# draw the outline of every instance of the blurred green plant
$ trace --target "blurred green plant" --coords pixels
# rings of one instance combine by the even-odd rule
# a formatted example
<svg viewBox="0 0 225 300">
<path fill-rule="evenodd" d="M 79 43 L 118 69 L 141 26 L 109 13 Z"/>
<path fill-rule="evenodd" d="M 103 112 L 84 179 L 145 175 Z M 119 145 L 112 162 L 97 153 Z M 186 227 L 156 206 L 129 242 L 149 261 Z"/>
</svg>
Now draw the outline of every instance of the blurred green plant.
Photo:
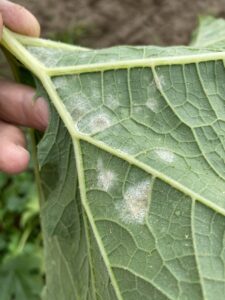
<svg viewBox="0 0 225 300">
<path fill-rule="evenodd" d="M 65 43 L 77 45 L 81 45 L 83 44 L 82 42 L 90 33 L 91 35 L 90 28 L 83 24 L 78 24 L 80 25 L 73 26 L 69 28 L 66 30 L 58 32 L 55 32 L 47 34 L 47 38 L 51 39 L 52 40 L 59 41 Z"/>
<path fill-rule="evenodd" d="M 39 207 L 33 173 L 32 169 L 24 173 L 16 176 L 11 176 L 1 173 L 0 176 L 0 288 L 0 299 L 9 300 L 13 299 L 24 300 L 28 299 L 33 300 L 40 299 L 40 295 L 43 287 L 44 280 L 44 270 L 42 260 L 42 238 L 40 233 L 39 212 Z"/>
</svg>

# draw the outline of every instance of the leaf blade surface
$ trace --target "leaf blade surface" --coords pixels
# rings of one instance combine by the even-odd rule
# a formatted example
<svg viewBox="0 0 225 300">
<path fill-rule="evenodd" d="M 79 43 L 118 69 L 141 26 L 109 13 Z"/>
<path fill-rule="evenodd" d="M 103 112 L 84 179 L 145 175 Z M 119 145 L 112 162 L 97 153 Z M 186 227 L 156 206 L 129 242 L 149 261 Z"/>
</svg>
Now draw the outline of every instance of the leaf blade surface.
<svg viewBox="0 0 225 300">
<path fill-rule="evenodd" d="M 163 48 L 155 47 L 117 47 L 100 51 L 62 48 L 38 41 L 26 39 L 26 44 L 19 38 L 13 42 L 20 49 L 20 53 L 9 45 L 10 37 L 3 35 L 4 46 L 13 52 L 42 83 L 40 89 L 49 96 L 53 106 L 50 126 L 39 147 L 39 158 L 45 202 L 41 213 L 46 246 L 47 268 L 47 299 L 214 299 L 223 299 L 225 287 L 224 264 L 224 214 L 225 210 L 224 151 L 224 79 L 223 50 L 206 50 L 184 47 Z M 30 68 L 31 58 L 35 64 Z"/>
</svg>

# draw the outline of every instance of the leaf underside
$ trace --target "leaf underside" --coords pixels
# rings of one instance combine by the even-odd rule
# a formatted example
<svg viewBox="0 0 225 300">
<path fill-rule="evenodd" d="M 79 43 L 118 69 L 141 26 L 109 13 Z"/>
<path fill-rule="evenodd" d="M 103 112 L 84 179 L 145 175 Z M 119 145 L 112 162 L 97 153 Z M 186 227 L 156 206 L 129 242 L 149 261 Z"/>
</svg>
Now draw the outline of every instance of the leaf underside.
<svg viewBox="0 0 225 300">
<path fill-rule="evenodd" d="M 38 155 L 42 196 L 41 215 L 45 246 L 47 277 L 46 300 L 83 300 L 114 299 L 125 300 L 196 299 L 224 299 L 225 291 L 225 150 L 225 72 L 224 65 L 225 53 L 221 43 L 204 43 L 209 28 L 212 35 L 214 21 L 216 33 L 218 21 L 205 19 L 192 47 L 116 47 L 99 50 L 89 50 L 42 40 L 22 37 L 4 30 L 2 45 L 17 58 L 35 77 L 38 93 L 49 99 L 51 114 L 50 126 L 38 147 Z"/>
</svg>

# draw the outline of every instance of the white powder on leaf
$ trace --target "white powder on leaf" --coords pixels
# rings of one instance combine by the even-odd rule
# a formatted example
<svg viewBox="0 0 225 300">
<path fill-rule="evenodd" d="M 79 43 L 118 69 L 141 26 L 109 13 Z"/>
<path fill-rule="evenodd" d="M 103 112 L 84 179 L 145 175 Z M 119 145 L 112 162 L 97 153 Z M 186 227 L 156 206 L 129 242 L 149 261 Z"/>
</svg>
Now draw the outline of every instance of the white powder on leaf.
<svg viewBox="0 0 225 300">
<path fill-rule="evenodd" d="M 90 122 L 89 127 L 91 130 L 91 132 L 96 132 L 101 131 L 111 126 L 111 121 L 107 115 L 103 113 L 100 114 L 96 115 L 92 118 Z"/>
<path fill-rule="evenodd" d="M 88 113 L 88 112 L 91 108 L 91 106 L 87 97 L 83 94 L 78 94 L 74 96 L 74 97 L 67 101 L 65 103 L 67 109 L 72 116 L 73 120 L 75 121 L 79 120 L 82 116 Z"/>
<path fill-rule="evenodd" d="M 165 84 L 165 79 L 163 75 L 160 75 L 156 77 L 155 80 L 155 84 L 158 89 L 161 89 L 165 86 L 166 82 Z"/>
<path fill-rule="evenodd" d="M 65 76 L 57 76 L 59 77 L 55 77 L 53 81 L 56 88 L 59 89 L 66 87 L 67 87 L 68 83 L 67 81 L 67 77 Z"/>
<path fill-rule="evenodd" d="M 175 157 L 174 153 L 168 150 L 164 149 L 158 149 L 156 150 L 155 151 L 155 152 L 160 159 L 168 163 L 172 163 L 174 161 Z"/>
<path fill-rule="evenodd" d="M 100 158 L 97 163 L 97 184 L 99 188 L 105 191 L 109 191 L 112 186 L 113 186 L 116 176 L 114 172 L 109 169 L 106 169 L 103 164 L 103 162 Z"/>
<path fill-rule="evenodd" d="M 115 108 L 119 107 L 120 104 L 118 98 L 117 98 L 113 95 L 112 94 L 108 94 L 105 98 L 105 104 L 112 109 L 117 109 Z"/>
<path fill-rule="evenodd" d="M 81 115 L 81 118 L 75 124 L 75 129 L 83 134 L 88 134 L 86 135 L 93 134 L 100 132 L 109 127 L 112 125 L 112 122 L 108 115 L 104 113 L 98 113 L 100 114 L 95 114 L 92 116 L 89 115 L 89 116 L 84 115 L 83 119 Z M 82 114 L 82 109 L 81 112 Z"/>
<path fill-rule="evenodd" d="M 134 223 L 143 224 L 148 208 L 148 199 L 150 191 L 150 180 L 146 180 L 139 183 L 129 187 L 126 191 L 124 195 L 124 199 L 116 205 L 117 210 L 120 212 L 121 219 L 126 223 Z"/>
<path fill-rule="evenodd" d="M 149 98 L 146 102 L 146 106 L 151 110 L 154 112 L 158 112 L 158 108 L 159 108 L 157 100 L 153 98 Z"/>
</svg>

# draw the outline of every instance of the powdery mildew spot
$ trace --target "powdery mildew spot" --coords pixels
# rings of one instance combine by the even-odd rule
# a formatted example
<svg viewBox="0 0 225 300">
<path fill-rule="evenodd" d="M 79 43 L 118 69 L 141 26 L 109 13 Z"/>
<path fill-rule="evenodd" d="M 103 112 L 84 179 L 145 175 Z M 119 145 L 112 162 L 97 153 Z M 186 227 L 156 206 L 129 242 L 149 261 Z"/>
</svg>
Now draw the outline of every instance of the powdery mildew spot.
<svg viewBox="0 0 225 300">
<path fill-rule="evenodd" d="M 101 114 L 96 115 L 92 118 L 90 122 L 89 127 L 91 131 L 92 132 L 96 132 L 101 131 L 111 126 L 111 121 L 107 115 L 103 113 L 99 113 Z"/>
<path fill-rule="evenodd" d="M 96 99 L 94 100 L 98 99 L 96 100 L 101 99 L 101 93 L 99 89 L 94 86 L 92 89 L 92 99 Z"/>
<path fill-rule="evenodd" d="M 57 65 L 57 64 L 63 56 L 63 51 L 60 49 L 57 50 L 57 52 L 53 49 L 49 49 L 46 47 L 29 47 L 29 49 L 33 55 L 35 55 L 38 59 L 40 61 L 47 67 L 53 67 Z"/>
<path fill-rule="evenodd" d="M 150 191 L 150 180 L 145 180 L 133 186 L 130 186 L 126 191 L 124 195 L 124 199 L 119 203 L 118 203 L 116 207 L 117 209 L 120 213 L 121 219 L 126 223 L 134 223 L 143 224 L 148 208 L 148 199 Z"/>
<path fill-rule="evenodd" d="M 143 108 L 139 106 L 135 106 L 133 110 L 134 110 L 135 113 L 142 113 L 143 112 Z"/>
<path fill-rule="evenodd" d="M 174 161 L 175 157 L 174 153 L 168 150 L 164 149 L 158 149 L 156 150 L 155 151 L 155 152 L 160 159 L 168 163 L 172 163 Z"/>
<path fill-rule="evenodd" d="M 90 58 L 90 57 L 89 53 L 84 51 L 83 53 L 82 51 L 79 55 L 79 58 L 82 59 L 86 59 Z"/>
<path fill-rule="evenodd" d="M 123 153 L 130 154 L 132 149 L 131 148 L 131 147 L 121 145 L 121 148 L 117 150 L 119 151 L 117 152 Z"/>
<path fill-rule="evenodd" d="M 112 109 L 117 109 L 115 108 L 119 107 L 120 104 L 119 101 L 114 95 L 110 94 L 106 96 L 105 99 L 105 104 Z"/>
<path fill-rule="evenodd" d="M 57 89 L 59 88 L 59 89 L 67 86 L 67 80 L 66 76 L 57 76 L 59 77 L 55 77 L 54 80 L 54 84 Z"/>
<path fill-rule="evenodd" d="M 109 191 L 110 189 L 113 185 L 116 177 L 114 172 L 110 170 L 105 168 L 101 159 L 99 159 L 97 163 L 97 174 L 98 172 L 97 179 L 97 184 L 99 188 L 105 191 Z"/>
<path fill-rule="evenodd" d="M 153 98 L 149 98 L 146 102 L 146 106 L 151 110 L 154 112 L 158 112 L 159 107 L 158 104 L 157 100 Z"/>
<path fill-rule="evenodd" d="M 82 103 L 80 104 L 77 103 L 76 106 L 75 104 L 72 110 L 72 113 L 71 114 L 74 121 L 80 120 L 78 119 L 81 118 L 88 110 L 88 106 Z"/>
<path fill-rule="evenodd" d="M 68 101 L 65 104 L 69 113 L 71 113 L 73 120 L 76 121 L 80 118 L 85 114 L 91 109 L 88 98 L 84 95 L 82 94 L 78 94 L 80 95 L 76 95 Z"/>
<path fill-rule="evenodd" d="M 156 86 L 158 89 L 162 89 L 163 86 L 165 86 L 165 79 L 163 75 L 159 75 L 161 76 L 158 76 L 155 78 L 155 82 Z"/>
</svg>

